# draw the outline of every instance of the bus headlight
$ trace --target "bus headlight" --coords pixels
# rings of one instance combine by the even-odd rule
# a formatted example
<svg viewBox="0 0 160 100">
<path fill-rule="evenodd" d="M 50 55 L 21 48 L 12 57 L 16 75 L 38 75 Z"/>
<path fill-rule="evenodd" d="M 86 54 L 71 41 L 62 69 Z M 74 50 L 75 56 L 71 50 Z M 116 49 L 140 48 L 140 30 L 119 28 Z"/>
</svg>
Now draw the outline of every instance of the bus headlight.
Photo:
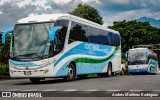
<svg viewBox="0 0 160 100">
<path fill-rule="evenodd" d="M 55 64 L 56 59 L 55 59 L 51 62 L 45 63 L 38 65 L 41 67 L 45 67 L 53 64 L 54 62 Z"/>
<path fill-rule="evenodd" d="M 45 63 L 38 66 L 43 67 L 49 66 L 48 65 L 48 63 Z"/>
</svg>

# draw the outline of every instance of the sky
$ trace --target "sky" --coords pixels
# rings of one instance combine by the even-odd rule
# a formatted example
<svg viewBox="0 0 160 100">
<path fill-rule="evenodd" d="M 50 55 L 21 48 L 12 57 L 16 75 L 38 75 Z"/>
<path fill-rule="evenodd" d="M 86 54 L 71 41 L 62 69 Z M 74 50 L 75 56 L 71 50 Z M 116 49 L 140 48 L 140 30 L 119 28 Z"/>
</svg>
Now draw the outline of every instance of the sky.
<svg viewBox="0 0 160 100">
<path fill-rule="evenodd" d="M 92 6 L 98 10 L 103 18 L 104 25 L 106 26 L 113 25 L 114 20 L 115 21 L 130 20 L 134 20 L 145 16 L 145 17 L 157 19 L 160 19 L 160 0 L 0 0 L 0 31 L 4 31 L 12 29 L 17 20 L 18 20 L 25 17 L 37 15 L 46 14 L 63 13 L 67 13 L 73 10 L 79 3 L 88 4 Z"/>
</svg>

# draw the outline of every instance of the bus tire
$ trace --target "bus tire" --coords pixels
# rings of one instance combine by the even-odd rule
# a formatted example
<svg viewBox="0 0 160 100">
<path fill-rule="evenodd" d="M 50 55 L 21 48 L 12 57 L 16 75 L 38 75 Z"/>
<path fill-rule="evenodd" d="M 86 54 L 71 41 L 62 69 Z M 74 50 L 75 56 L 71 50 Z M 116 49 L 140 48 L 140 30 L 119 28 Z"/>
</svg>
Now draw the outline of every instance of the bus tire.
<svg viewBox="0 0 160 100">
<path fill-rule="evenodd" d="M 124 69 L 122 68 L 120 75 L 122 75 L 123 77 L 124 73 Z"/>
<path fill-rule="evenodd" d="M 39 83 L 41 79 L 42 78 L 29 78 L 32 83 Z"/>
<path fill-rule="evenodd" d="M 110 77 L 112 76 L 112 67 L 111 63 L 108 63 L 107 76 Z"/>
<path fill-rule="evenodd" d="M 62 79 L 66 80 L 64 81 L 71 81 L 75 80 L 76 76 L 76 74 L 75 67 L 73 63 L 70 63 L 68 66 L 68 75 Z"/>
</svg>

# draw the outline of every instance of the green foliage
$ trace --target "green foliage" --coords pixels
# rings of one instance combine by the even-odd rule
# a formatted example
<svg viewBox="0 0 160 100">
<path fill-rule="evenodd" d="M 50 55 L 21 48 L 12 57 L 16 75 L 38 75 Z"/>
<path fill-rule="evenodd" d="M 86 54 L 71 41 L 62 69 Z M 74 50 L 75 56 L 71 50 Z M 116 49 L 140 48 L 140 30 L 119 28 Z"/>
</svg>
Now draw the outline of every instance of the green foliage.
<svg viewBox="0 0 160 100">
<path fill-rule="evenodd" d="M 126 66 L 127 61 L 126 60 L 122 58 L 121 61 L 122 64 L 123 62 Z"/>
<path fill-rule="evenodd" d="M 9 66 L 6 64 L 0 64 L 0 76 L 9 76 Z"/>
<path fill-rule="evenodd" d="M 10 36 L 7 36 L 6 43 L 7 44 L 2 44 L 0 41 L 0 62 L 6 63 L 7 65 L 9 57 L 10 43 Z"/>
<path fill-rule="evenodd" d="M 98 75 L 96 74 L 89 74 L 88 77 L 96 77 Z"/>
<path fill-rule="evenodd" d="M 71 12 L 68 13 L 82 18 L 87 19 L 91 21 L 95 22 L 99 24 L 103 24 L 103 21 L 101 16 L 100 15 L 99 11 L 98 11 L 93 7 L 89 5 L 85 4 L 78 4 L 78 6 Z"/>
<path fill-rule="evenodd" d="M 115 22 L 114 22 L 113 26 L 109 26 L 109 28 L 119 31 L 121 35 L 122 52 L 124 52 L 131 48 L 132 48 L 133 45 L 138 45 L 142 44 L 144 45 L 151 44 L 155 44 L 160 43 L 160 29 L 155 27 L 150 26 L 149 22 L 139 22 L 135 20 L 131 21 L 127 21 L 123 20 L 125 21 Z"/>
</svg>

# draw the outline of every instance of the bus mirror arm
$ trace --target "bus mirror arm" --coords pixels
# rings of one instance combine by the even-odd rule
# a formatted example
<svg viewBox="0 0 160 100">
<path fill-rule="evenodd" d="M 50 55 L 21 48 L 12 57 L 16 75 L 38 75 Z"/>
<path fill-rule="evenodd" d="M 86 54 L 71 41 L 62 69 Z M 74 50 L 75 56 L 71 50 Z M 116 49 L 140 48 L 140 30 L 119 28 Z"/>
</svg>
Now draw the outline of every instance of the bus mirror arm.
<svg viewBox="0 0 160 100">
<path fill-rule="evenodd" d="M 51 29 L 49 34 L 50 42 L 54 41 L 54 39 L 56 31 L 62 29 L 62 27 L 60 26 L 56 26 L 52 28 Z"/>
<path fill-rule="evenodd" d="M 51 57 L 53 57 L 54 53 L 54 42 L 52 41 L 50 42 L 51 46 L 50 44 L 51 49 L 49 55 Z"/>
<path fill-rule="evenodd" d="M 5 44 L 6 40 L 6 36 L 10 33 L 13 33 L 13 30 L 9 30 L 5 32 L 2 34 L 2 44 Z"/>
<path fill-rule="evenodd" d="M 125 58 L 128 58 L 128 51 L 126 51 L 125 56 Z"/>
</svg>

